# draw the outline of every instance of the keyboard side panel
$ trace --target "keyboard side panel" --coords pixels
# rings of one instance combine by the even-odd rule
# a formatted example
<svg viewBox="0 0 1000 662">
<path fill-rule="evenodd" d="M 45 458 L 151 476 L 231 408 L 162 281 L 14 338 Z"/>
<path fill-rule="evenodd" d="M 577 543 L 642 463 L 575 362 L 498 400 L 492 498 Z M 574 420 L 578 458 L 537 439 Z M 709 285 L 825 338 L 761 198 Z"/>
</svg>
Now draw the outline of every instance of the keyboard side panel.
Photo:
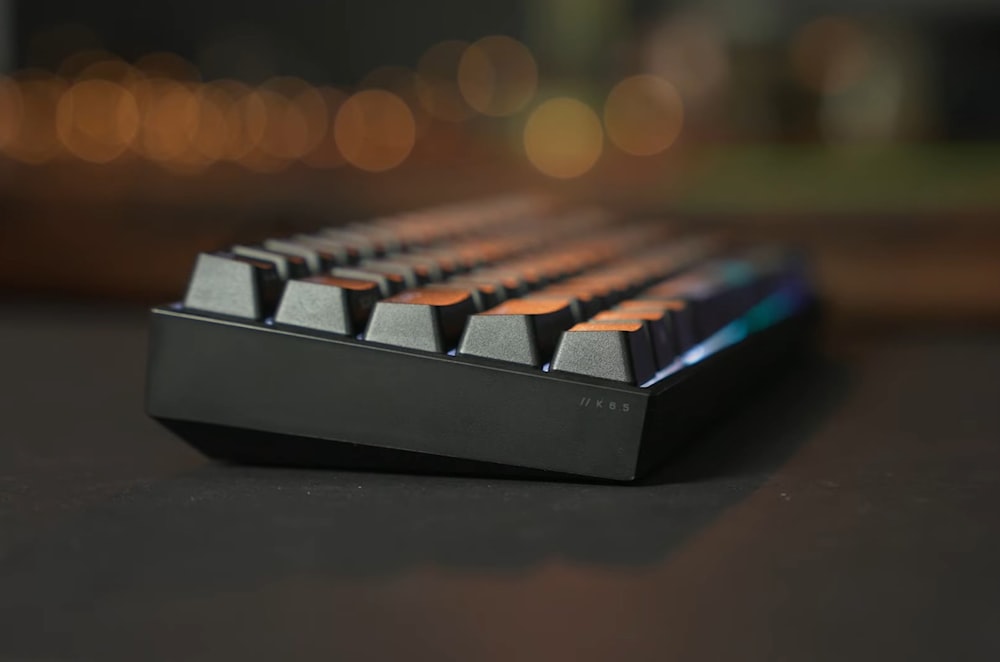
<svg viewBox="0 0 1000 662">
<path fill-rule="evenodd" d="M 160 420 L 208 424 L 498 464 L 612 480 L 630 480 L 635 477 L 647 398 L 641 391 L 514 370 L 381 347 L 366 346 L 356 341 L 284 332 L 263 326 L 196 317 L 160 308 L 153 313 L 147 393 L 147 412 Z"/>
</svg>

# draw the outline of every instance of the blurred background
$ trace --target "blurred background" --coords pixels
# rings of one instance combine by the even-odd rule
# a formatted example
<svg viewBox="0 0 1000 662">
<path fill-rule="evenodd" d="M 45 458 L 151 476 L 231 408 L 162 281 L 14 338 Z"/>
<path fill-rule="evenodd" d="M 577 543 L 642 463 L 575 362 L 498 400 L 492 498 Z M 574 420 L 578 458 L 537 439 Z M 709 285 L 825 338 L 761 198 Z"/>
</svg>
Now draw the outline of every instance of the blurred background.
<svg viewBox="0 0 1000 662">
<path fill-rule="evenodd" d="M 319 0 L 179 0 L 149 4 L 123 0 L 0 0 L 0 290 L 10 296 L 77 297 L 155 302 L 179 298 L 196 253 L 233 243 L 490 193 L 540 189 L 766 239 L 781 239 L 809 250 L 836 319 L 865 322 L 999 324 L 1000 311 L 1000 3 L 988 0 L 784 0 L 681 2 L 662 0 Z"/>
</svg>

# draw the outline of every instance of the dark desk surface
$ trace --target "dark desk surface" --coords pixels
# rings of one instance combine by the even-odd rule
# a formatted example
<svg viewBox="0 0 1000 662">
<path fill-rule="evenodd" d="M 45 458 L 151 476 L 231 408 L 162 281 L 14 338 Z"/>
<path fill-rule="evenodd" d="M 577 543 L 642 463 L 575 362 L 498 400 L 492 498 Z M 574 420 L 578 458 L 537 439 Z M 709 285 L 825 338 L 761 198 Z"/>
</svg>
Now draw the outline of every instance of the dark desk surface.
<svg viewBox="0 0 1000 662">
<path fill-rule="evenodd" d="M 720 426 L 645 486 L 627 487 L 234 467 L 208 463 L 142 414 L 144 316 L 137 311 L 7 303 L 0 313 L 3 382 L 0 416 L 0 659 L 290 659 L 295 657 L 379 660 L 888 660 L 999 659 L 1000 642 L 1000 337 L 984 335 L 898 335 L 867 341 L 843 358 L 806 364 Z"/>
</svg>

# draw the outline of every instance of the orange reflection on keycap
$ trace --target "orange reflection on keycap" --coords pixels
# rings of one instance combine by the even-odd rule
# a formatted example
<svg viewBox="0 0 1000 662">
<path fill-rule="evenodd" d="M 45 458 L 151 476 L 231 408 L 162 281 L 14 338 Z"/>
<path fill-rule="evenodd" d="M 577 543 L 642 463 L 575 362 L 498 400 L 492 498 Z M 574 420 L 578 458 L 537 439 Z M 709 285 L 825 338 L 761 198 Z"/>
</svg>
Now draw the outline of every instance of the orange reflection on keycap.
<svg viewBox="0 0 1000 662">
<path fill-rule="evenodd" d="M 378 289 L 377 283 L 369 281 L 332 276 L 312 276 L 301 280 L 314 283 L 339 287 L 356 291 L 373 290 L 373 291 Z"/>
<path fill-rule="evenodd" d="M 420 305 L 443 306 L 455 305 L 470 298 L 468 291 L 463 289 L 441 287 L 430 289 L 417 289 L 405 291 L 384 300 L 388 303 L 403 303 Z"/>
<path fill-rule="evenodd" d="M 514 299 L 504 302 L 492 309 L 480 314 L 489 315 L 546 315 L 566 308 L 570 303 L 568 299 L 562 298 L 554 298 L 552 299 Z"/>
<path fill-rule="evenodd" d="M 614 331 L 633 332 L 638 331 L 644 327 L 640 322 L 583 322 L 575 325 L 568 330 L 571 331 Z"/>
</svg>

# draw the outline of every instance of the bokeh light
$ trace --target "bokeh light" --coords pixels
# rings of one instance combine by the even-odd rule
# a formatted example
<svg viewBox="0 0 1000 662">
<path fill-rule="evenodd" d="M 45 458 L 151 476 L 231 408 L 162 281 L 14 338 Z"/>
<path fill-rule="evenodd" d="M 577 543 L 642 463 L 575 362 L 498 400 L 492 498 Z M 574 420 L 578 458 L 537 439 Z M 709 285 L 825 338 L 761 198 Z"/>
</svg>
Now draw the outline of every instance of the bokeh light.
<svg viewBox="0 0 1000 662">
<path fill-rule="evenodd" d="M 413 113 L 417 136 L 423 136 L 427 131 L 433 119 L 424 107 L 419 94 L 421 82 L 416 72 L 405 67 L 391 65 L 378 67 L 365 75 L 360 84 L 360 89 L 382 89 L 393 93 L 405 102 Z"/>
<path fill-rule="evenodd" d="M 413 148 L 415 140 L 415 124 L 409 108 L 399 97 L 387 91 L 377 89 L 358 92 L 344 102 L 337 113 L 334 128 L 336 142 L 340 152 L 349 163 L 363 170 L 377 172 L 388 170 L 397 166 L 405 160 Z"/>
<path fill-rule="evenodd" d="M 418 83 L 417 90 L 420 101 L 426 111 L 435 118 L 453 122 L 459 122 L 467 119 L 473 115 L 473 111 L 464 99 L 458 85 L 458 70 L 461 59 L 469 44 L 459 40 L 447 40 L 439 43 L 428 49 L 420 59 L 417 67 Z"/>
<path fill-rule="evenodd" d="M 128 150 L 138 131 L 139 125 L 139 113 L 134 97 L 127 89 L 116 83 L 105 80 L 95 79 L 81 81 L 66 90 L 59 100 L 56 115 L 56 129 L 61 142 L 70 153 L 83 160 L 94 163 L 107 163 L 119 157 Z"/>
<path fill-rule="evenodd" d="M 194 140 L 197 134 L 200 114 L 198 97 L 192 88 L 176 81 L 163 79 L 150 79 L 136 85 L 136 100 L 140 114 L 140 129 L 136 147 L 137 151 L 147 158 L 165 165 L 182 165 L 194 150 Z"/>
<path fill-rule="evenodd" d="M 683 123 L 683 104 L 680 96 L 672 84 L 661 78 L 646 73 L 626 78 L 615 86 L 609 94 L 604 107 L 604 123 L 609 139 L 620 149 L 630 154 L 644 156 L 660 153 L 672 145 L 680 133 Z"/>
<path fill-rule="evenodd" d="M 0 76 L 0 149 L 3 149 L 16 138 L 20 130 L 23 107 L 20 90 L 16 82 L 9 78 Z"/>
<path fill-rule="evenodd" d="M 580 176 L 591 169 L 600 157 L 603 147 L 603 133 L 601 123 L 596 113 L 582 101 L 568 97 L 557 97 L 546 101 L 533 110 L 527 121 L 524 131 L 524 147 L 529 161 L 541 172 L 552 177 L 566 179 Z"/>
<path fill-rule="evenodd" d="M 460 92 L 469 106 L 483 114 L 493 116 L 504 116 L 513 114 L 525 107 L 536 94 L 538 83 L 538 72 L 536 63 L 530 51 L 521 42 L 506 36 L 499 35 L 486 37 L 477 41 L 464 50 L 460 60 L 457 77 Z"/>
<path fill-rule="evenodd" d="M 868 38 L 862 25 L 851 19 L 840 17 L 823 17 L 808 23 L 799 30 L 792 43 L 790 54 L 793 72 L 801 84 L 817 92 L 828 95 L 838 94 L 845 91 L 864 77 L 870 68 L 872 56 Z"/>
<path fill-rule="evenodd" d="M 20 121 L 16 131 L 6 146 L 6 152 L 13 158 L 28 164 L 36 165 L 48 162 L 60 154 L 62 148 L 56 132 L 56 109 L 60 98 L 66 87 L 65 82 L 44 72 L 28 71 L 20 74 L 16 80 L 18 86 L 21 109 Z"/>
<path fill-rule="evenodd" d="M 232 99 L 226 88 L 215 84 L 207 84 L 197 88 L 196 95 L 198 111 L 198 118 L 196 131 L 192 141 L 195 150 L 207 165 L 226 159 L 229 131 L 228 120 Z"/>
<path fill-rule="evenodd" d="M 114 57 L 107 57 L 92 62 L 83 67 L 73 78 L 77 80 L 102 80 L 116 82 L 130 87 L 145 77 L 143 73 L 122 59 Z"/>
<path fill-rule="evenodd" d="M 117 59 L 114 55 L 107 51 L 102 49 L 88 49 L 75 52 L 69 55 L 61 62 L 56 71 L 57 75 L 63 78 L 70 79 L 75 79 L 85 70 L 95 64 Z"/>
<path fill-rule="evenodd" d="M 289 161 L 300 159 L 313 150 L 324 138 L 327 132 L 328 118 L 326 104 L 322 95 L 306 82 L 297 78 L 283 77 L 269 80 L 258 92 L 266 110 L 266 124 L 259 147 L 266 154 L 272 157 Z"/>
<path fill-rule="evenodd" d="M 322 140 L 309 153 L 304 156 L 303 161 L 308 165 L 315 168 L 330 169 L 343 166 L 346 162 L 336 143 L 336 137 L 333 125 L 333 120 L 344 102 L 348 98 L 347 94 L 340 90 L 332 87 L 320 87 L 317 91 L 322 95 L 328 115 L 329 126 Z"/>
<path fill-rule="evenodd" d="M 232 80 L 221 80 L 211 84 L 229 99 L 225 106 L 226 139 L 223 154 L 223 159 L 242 163 L 259 145 L 265 132 L 267 119 L 267 109 L 257 93 L 244 83 Z"/>
</svg>

